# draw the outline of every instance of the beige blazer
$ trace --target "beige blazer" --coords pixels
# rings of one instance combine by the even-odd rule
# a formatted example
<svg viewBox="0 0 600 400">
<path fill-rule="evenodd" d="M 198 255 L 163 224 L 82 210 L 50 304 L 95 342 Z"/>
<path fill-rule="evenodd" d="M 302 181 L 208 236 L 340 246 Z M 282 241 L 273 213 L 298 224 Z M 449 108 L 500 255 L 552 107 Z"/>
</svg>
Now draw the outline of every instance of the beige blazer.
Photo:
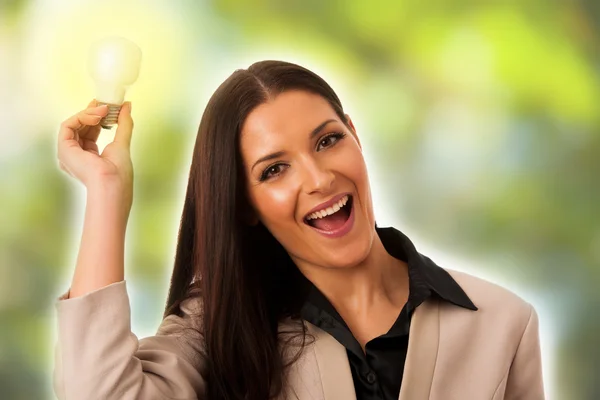
<svg viewBox="0 0 600 400">
<path fill-rule="evenodd" d="M 478 307 L 476 312 L 434 299 L 427 300 L 415 310 L 411 322 L 408 350 L 399 400 L 422 400 L 544 399 L 537 313 L 532 306 L 513 293 L 497 285 L 464 273 L 446 269 Z M 118 399 L 122 400 L 145 399 L 204 399 L 203 358 L 200 338 L 183 328 L 192 324 L 189 312 L 200 310 L 199 299 L 191 299 L 182 304 L 183 317 L 169 316 L 162 321 L 156 335 L 139 340 L 130 329 L 130 306 L 125 280 L 70 300 L 67 292 L 56 301 L 58 328 L 53 380 L 55 394 L 62 400 Z M 288 389 L 280 398 L 307 400 L 356 400 L 353 381 L 345 348 L 326 332 L 306 322 L 316 340 L 305 349 L 301 358 L 292 368 Z"/>
</svg>

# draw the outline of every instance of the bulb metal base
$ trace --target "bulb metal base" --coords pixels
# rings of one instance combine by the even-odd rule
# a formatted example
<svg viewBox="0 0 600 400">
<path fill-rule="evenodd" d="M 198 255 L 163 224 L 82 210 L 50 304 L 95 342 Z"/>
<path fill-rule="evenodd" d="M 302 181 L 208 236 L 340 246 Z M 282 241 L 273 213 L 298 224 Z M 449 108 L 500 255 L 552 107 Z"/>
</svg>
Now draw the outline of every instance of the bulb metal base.
<svg viewBox="0 0 600 400">
<path fill-rule="evenodd" d="M 112 129 L 112 125 L 117 124 L 118 118 L 119 113 L 122 105 L 113 104 L 102 102 L 98 102 L 97 105 L 99 106 L 104 105 L 108 105 L 108 114 L 101 119 L 99 123 L 103 129 Z"/>
</svg>

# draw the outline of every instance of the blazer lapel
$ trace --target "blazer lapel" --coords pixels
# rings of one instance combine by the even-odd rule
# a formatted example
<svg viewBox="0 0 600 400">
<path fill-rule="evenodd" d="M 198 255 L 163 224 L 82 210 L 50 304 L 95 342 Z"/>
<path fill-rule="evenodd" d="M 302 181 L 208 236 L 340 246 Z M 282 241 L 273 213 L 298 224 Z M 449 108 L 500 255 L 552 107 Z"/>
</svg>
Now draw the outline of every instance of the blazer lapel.
<svg viewBox="0 0 600 400">
<path fill-rule="evenodd" d="M 314 349 L 320 373 L 325 400 L 335 400 L 339 399 L 350 400 L 356 400 L 356 394 L 354 388 L 354 384 L 346 350 L 337 340 L 327 333 L 314 325 L 308 323 L 309 329 L 315 337 Z"/>
<path fill-rule="evenodd" d="M 439 300 L 431 298 L 416 308 L 411 319 L 408 348 L 401 388 L 399 396 L 399 400 L 420 400 L 429 398 L 438 351 L 439 343 Z"/>
<path fill-rule="evenodd" d="M 417 307 L 411 319 L 408 348 L 401 388 L 399 395 L 399 400 L 425 400 L 429 398 L 439 346 L 439 303 L 437 299 L 430 298 Z M 335 338 L 319 328 L 307 322 L 308 331 L 315 337 L 313 348 L 325 400 L 356 400 L 354 385 L 346 350 Z M 300 383 L 293 381 L 299 389 L 303 387 Z M 315 375 L 315 380 L 310 380 L 315 382 L 319 379 Z M 313 393 L 310 398 L 315 398 Z M 299 393 L 305 393 L 301 389 Z"/>
</svg>

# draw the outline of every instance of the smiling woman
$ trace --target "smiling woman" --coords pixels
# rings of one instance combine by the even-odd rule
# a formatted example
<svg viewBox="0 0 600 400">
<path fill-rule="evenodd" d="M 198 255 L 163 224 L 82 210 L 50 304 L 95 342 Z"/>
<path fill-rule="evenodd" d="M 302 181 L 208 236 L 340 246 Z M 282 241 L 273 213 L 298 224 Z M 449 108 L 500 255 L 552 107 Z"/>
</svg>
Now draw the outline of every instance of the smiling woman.
<svg viewBox="0 0 600 400">
<path fill-rule="evenodd" d="M 123 219 L 115 215 L 128 207 L 115 204 L 115 183 L 128 179 L 103 180 L 108 167 L 115 175 L 130 176 L 129 165 L 123 157 L 133 126 L 128 109 L 120 118 L 110 163 L 104 164 L 96 158 L 74 153 L 73 136 L 93 142 L 98 118 L 104 111 L 91 109 L 64 122 L 59 138 L 66 169 L 84 174 L 95 204 L 86 215 L 86 228 L 98 224 L 105 234 L 102 243 L 84 238 L 72 286 L 58 301 L 59 336 L 55 374 L 55 391 L 60 399 L 270 399 L 502 399 L 507 398 L 544 399 L 537 316 L 532 306 L 511 292 L 485 280 L 439 266 L 416 250 L 412 242 L 399 230 L 376 226 L 367 170 L 358 133 L 333 89 L 315 73 L 295 64 L 278 61 L 262 61 L 234 72 L 213 94 L 202 117 L 193 154 L 166 310 L 157 335 L 139 340 L 130 331 L 130 310 L 123 273 Z M 108 254 L 116 255 L 97 269 L 98 257 Z M 86 156 L 91 166 L 81 168 Z M 78 136 L 72 133 L 85 126 Z"/>
</svg>

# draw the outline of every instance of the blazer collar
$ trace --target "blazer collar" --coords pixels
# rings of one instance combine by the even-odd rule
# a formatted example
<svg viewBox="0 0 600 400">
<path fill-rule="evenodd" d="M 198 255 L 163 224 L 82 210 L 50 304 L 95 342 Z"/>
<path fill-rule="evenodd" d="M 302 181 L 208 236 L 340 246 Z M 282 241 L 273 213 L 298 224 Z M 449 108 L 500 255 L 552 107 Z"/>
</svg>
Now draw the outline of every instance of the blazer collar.
<svg viewBox="0 0 600 400">
<path fill-rule="evenodd" d="M 308 322 L 307 321 L 308 331 L 315 337 L 314 348 L 313 346 L 321 380 L 323 395 L 324 400 L 335 399 L 356 400 L 356 394 L 354 388 L 354 384 L 347 354 L 346 348 L 342 345 L 333 337 L 326 332 Z"/>
<path fill-rule="evenodd" d="M 430 299 L 422 304 L 416 309 L 411 322 L 407 354 L 406 358 L 402 383 L 399 396 L 399 400 L 408 400 L 429 399 L 434 372 L 439 346 L 439 333 L 440 329 L 439 308 L 439 301 L 436 299 Z"/>
<path fill-rule="evenodd" d="M 413 314 L 410 330 L 410 336 L 404 371 L 403 381 L 399 395 L 399 400 L 417 400 L 429 398 L 439 346 L 439 299 L 430 299 L 418 307 Z M 346 350 L 339 342 L 326 332 L 307 321 L 308 331 L 316 338 L 313 348 L 319 375 L 321 380 L 324 400 L 330 400 L 337 399 L 356 400 L 353 381 Z M 293 381 L 293 385 L 302 385 L 302 381 Z"/>
</svg>

